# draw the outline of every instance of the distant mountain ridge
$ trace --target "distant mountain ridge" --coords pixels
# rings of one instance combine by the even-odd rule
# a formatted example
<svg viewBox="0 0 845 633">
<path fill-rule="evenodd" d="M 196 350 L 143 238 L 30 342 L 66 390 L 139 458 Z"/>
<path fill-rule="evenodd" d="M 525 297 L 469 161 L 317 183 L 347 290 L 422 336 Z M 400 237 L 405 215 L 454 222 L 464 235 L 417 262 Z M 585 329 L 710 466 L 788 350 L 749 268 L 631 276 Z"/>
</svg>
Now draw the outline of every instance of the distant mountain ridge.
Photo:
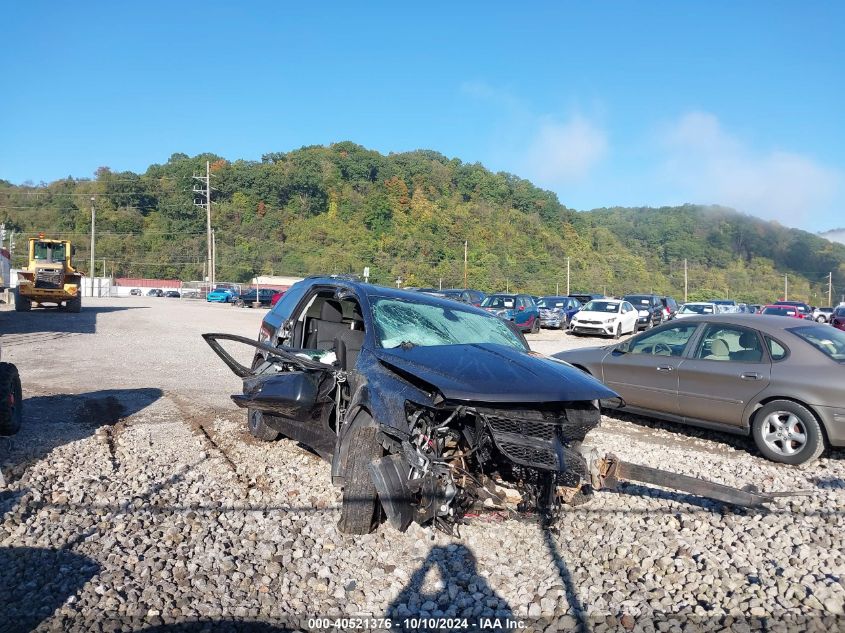
<svg viewBox="0 0 845 633">
<path fill-rule="evenodd" d="M 512 174 L 496 173 L 428 149 L 384 155 L 350 142 L 265 154 L 260 161 L 227 160 L 214 154 L 173 154 L 165 164 L 153 164 L 142 174 L 99 169 L 94 179 L 69 178 L 38 186 L 16 186 L 0 180 L 0 221 L 18 233 L 15 264 L 21 265 L 24 237 L 42 232 L 65 235 L 75 241 L 77 265 L 87 272 L 90 197 L 95 196 L 97 213 L 97 261 L 104 259 L 116 276 L 202 279 L 206 251 L 205 218 L 193 177 L 211 165 L 218 280 L 246 281 L 258 274 L 360 273 L 368 265 L 373 282 L 391 285 L 461 287 L 465 284 L 487 291 L 519 290 L 542 295 L 566 291 L 568 269 L 571 290 L 608 293 L 653 292 L 683 298 L 685 259 L 691 299 L 726 297 L 757 303 L 781 298 L 787 274 L 790 296 L 814 303 L 826 292 L 827 274 L 833 271 L 835 288 L 845 287 L 845 245 L 719 207 L 616 208 L 577 212 L 561 204 L 556 195 Z"/>
</svg>

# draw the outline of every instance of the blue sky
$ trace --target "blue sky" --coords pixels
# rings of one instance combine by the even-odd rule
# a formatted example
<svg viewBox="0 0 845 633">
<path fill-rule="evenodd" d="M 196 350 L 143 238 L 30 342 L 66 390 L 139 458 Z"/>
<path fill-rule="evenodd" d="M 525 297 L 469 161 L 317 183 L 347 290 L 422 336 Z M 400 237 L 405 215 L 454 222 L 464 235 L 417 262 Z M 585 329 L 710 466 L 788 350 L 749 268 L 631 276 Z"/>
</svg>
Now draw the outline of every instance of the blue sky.
<svg viewBox="0 0 845 633">
<path fill-rule="evenodd" d="M 252 3 L 107 2 L 61 3 L 6 3 L 0 23 L 0 177 L 15 183 L 49 181 L 63 176 L 90 177 L 99 166 L 140 171 L 177 153 L 215 152 L 229 159 L 259 159 L 263 153 L 349 139 L 382 152 L 424 148 L 520 175 L 557 192 L 563 204 L 578 209 L 611 206 L 718 203 L 815 232 L 845 225 L 845 2 L 559 2 L 524 4 L 500 2 L 422 3 Z"/>
</svg>

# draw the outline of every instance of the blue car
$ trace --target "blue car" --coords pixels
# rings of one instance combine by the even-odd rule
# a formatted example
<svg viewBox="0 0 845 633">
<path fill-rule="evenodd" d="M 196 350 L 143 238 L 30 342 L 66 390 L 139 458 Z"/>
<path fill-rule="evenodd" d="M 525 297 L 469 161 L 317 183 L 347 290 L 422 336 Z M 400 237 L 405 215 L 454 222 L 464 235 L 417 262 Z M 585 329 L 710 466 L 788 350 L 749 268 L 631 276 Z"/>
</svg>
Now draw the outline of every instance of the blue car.
<svg viewBox="0 0 845 633">
<path fill-rule="evenodd" d="M 580 302 L 572 297 L 562 296 L 548 296 L 541 298 L 537 304 L 539 309 L 541 327 L 560 329 L 566 328 L 572 318 L 582 307 Z"/>
<path fill-rule="evenodd" d="M 540 317 L 539 310 L 534 300 L 530 295 L 520 294 L 492 294 L 483 300 L 480 307 L 500 318 L 511 321 L 523 332 L 538 332 L 540 328 Z"/>
<path fill-rule="evenodd" d="M 234 289 L 219 287 L 208 293 L 206 298 L 208 302 L 229 303 L 234 301 L 238 297 L 238 293 Z"/>
</svg>

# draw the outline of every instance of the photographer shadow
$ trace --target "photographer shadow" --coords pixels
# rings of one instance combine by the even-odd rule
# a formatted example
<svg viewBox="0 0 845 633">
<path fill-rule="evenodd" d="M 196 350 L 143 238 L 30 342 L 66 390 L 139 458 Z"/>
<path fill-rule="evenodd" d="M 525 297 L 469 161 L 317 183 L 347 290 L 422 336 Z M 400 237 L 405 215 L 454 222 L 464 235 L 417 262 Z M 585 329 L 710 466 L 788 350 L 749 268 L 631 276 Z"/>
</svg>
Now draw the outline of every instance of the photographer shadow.
<svg viewBox="0 0 845 633">
<path fill-rule="evenodd" d="M 0 599 L 2 618 L 0 630 L 12 633 L 32 631 L 48 618 L 72 596 L 76 595 L 78 591 L 100 571 L 100 565 L 90 558 L 65 549 L 26 547 L 0 547 Z M 0 518 L 19 510 L 19 503 L 27 491 L 15 491 L 5 490 L 0 492 Z"/>
<path fill-rule="evenodd" d="M 514 619 L 513 611 L 504 598 L 498 595 L 478 573 L 475 557 L 467 547 L 459 544 L 453 544 L 446 547 L 433 547 L 423 562 L 413 574 L 405 587 L 387 609 L 386 616 L 392 620 L 393 629 L 410 630 L 415 627 L 405 624 L 406 618 L 467 618 L 471 630 L 476 627 L 482 618 L 501 621 L 501 631 L 507 628 L 505 621 Z M 498 630 L 495 626 L 486 630 Z"/>
</svg>

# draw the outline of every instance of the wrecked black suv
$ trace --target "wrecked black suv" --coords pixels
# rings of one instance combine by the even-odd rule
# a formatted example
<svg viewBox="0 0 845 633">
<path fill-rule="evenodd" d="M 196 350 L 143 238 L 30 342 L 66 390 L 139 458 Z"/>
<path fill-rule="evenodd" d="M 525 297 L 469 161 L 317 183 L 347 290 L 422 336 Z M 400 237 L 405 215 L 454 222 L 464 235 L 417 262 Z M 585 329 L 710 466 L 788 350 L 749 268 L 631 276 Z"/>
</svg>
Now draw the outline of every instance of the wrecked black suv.
<svg viewBox="0 0 845 633">
<path fill-rule="evenodd" d="M 227 334 L 204 334 L 206 341 L 243 382 L 243 392 L 231 397 L 238 406 L 246 408 L 250 433 L 267 441 L 283 435 L 301 442 L 330 462 L 333 483 L 344 488 L 339 530 L 348 533 L 369 533 L 383 514 L 394 527 L 403 531 L 414 521 L 450 531 L 476 502 L 524 511 L 547 511 L 578 496 L 584 483 L 599 488 L 631 474 L 612 455 L 600 459 L 580 446 L 586 434 L 600 423 L 599 399 L 613 399 L 617 395 L 598 381 L 567 364 L 531 352 L 522 334 L 510 323 L 471 306 L 423 294 L 328 277 L 316 277 L 295 284 L 263 321 L 258 341 Z M 228 340 L 255 348 L 252 366 L 241 365 L 223 345 Z M 753 505 L 768 499 L 719 486 L 725 500 Z M 665 484 L 655 470 L 639 480 L 677 487 L 677 482 Z M 695 491 L 706 492 L 698 479 L 694 480 Z"/>
</svg>

